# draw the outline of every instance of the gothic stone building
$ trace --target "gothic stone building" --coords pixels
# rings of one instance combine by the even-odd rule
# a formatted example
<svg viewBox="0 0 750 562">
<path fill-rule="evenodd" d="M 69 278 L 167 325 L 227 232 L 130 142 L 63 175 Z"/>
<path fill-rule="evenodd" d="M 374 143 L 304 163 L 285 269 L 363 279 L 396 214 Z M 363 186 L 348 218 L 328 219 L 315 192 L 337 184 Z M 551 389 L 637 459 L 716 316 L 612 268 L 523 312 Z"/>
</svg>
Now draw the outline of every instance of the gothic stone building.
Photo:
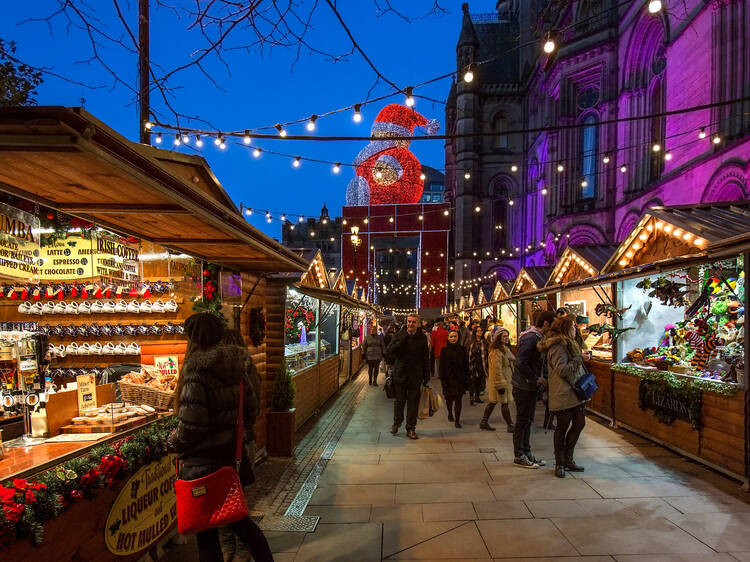
<svg viewBox="0 0 750 562">
<path fill-rule="evenodd" d="M 446 142 L 446 196 L 456 206 L 455 231 L 456 281 L 497 271 L 499 278 L 514 278 L 522 266 L 553 264 L 566 245 L 594 245 L 619 243 L 648 207 L 747 199 L 750 182 L 750 103 L 744 102 L 678 113 L 671 111 L 750 97 L 750 3 L 742 0 L 663 0 L 660 13 L 649 13 L 646 0 L 623 3 L 618 0 L 509 0 L 497 2 L 495 13 L 475 15 L 463 4 L 463 21 L 457 48 L 458 82 L 451 87 L 446 110 L 446 129 L 452 133 L 482 133 Z M 468 83 L 461 79 L 469 64 L 490 60 L 474 68 L 474 80 Z M 548 56 L 541 48 L 548 32 L 558 48 Z M 488 252 L 499 259 L 479 261 Z"/>
</svg>

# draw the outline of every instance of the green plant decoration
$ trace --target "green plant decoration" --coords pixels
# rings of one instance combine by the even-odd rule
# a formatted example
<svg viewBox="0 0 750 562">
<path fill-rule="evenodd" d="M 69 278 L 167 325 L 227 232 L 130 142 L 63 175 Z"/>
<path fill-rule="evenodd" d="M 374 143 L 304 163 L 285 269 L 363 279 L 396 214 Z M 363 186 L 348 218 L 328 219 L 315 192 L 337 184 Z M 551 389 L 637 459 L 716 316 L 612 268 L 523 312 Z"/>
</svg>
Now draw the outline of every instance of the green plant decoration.
<svg viewBox="0 0 750 562">
<path fill-rule="evenodd" d="M 202 277 L 201 296 L 196 299 L 193 305 L 193 312 L 198 313 L 209 312 L 221 318 L 223 322 L 227 322 L 226 317 L 221 313 L 222 307 L 221 295 L 219 288 L 220 266 L 210 263 L 205 263 L 202 273 Z"/>
<path fill-rule="evenodd" d="M 612 371 L 617 372 L 647 380 L 653 381 L 665 384 L 671 391 L 680 396 L 690 397 L 690 390 L 696 390 L 710 392 L 719 396 L 732 397 L 739 391 L 739 386 L 735 384 L 724 383 L 700 378 L 683 376 L 669 371 L 647 369 L 643 369 L 630 364 L 616 363 L 611 366 Z"/>
<path fill-rule="evenodd" d="M 271 409 L 274 411 L 288 411 L 293 407 L 296 390 L 292 377 L 288 370 L 286 361 L 282 360 L 281 364 L 277 370 L 275 379 L 271 395 Z"/>
</svg>

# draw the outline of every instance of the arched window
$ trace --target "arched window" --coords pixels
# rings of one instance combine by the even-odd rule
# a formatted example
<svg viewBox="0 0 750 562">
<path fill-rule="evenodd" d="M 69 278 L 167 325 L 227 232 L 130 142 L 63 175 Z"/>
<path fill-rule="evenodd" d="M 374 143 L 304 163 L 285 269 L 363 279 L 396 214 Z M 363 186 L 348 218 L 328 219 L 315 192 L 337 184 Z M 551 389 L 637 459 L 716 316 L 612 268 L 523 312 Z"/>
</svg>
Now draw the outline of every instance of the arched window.
<svg viewBox="0 0 750 562">
<path fill-rule="evenodd" d="M 592 199 L 596 197 L 598 132 L 598 120 L 596 115 L 592 113 L 584 118 L 581 130 L 580 162 L 581 180 L 579 195 L 580 200 Z"/>
<path fill-rule="evenodd" d="M 654 76 L 650 91 L 649 100 L 650 114 L 662 114 L 665 110 L 664 71 L 666 64 L 665 49 L 663 45 L 657 51 L 651 65 L 651 70 Z M 655 181 L 660 177 L 664 169 L 664 150 L 668 149 L 665 145 L 665 116 L 651 117 L 650 127 L 651 143 L 660 143 L 663 151 L 655 152 L 651 148 L 652 144 L 647 144 L 646 149 L 650 151 L 650 158 L 649 181 Z"/>
<path fill-rule="evenodd" d="M 503 117 L 498 117 L 494 123 L 494 148 L 501 150 L 509 150 L 509 137 L 505 133 L 509 128 L 508 121 Z"/>
</svg>

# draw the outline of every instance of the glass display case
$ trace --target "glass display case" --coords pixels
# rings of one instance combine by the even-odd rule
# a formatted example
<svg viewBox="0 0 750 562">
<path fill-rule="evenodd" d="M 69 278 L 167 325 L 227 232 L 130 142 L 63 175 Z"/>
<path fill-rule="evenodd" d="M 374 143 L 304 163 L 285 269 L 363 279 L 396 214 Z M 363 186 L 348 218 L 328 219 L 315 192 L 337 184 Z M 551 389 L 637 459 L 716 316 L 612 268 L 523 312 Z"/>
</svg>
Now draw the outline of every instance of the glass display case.
<svg viewBox="0 0 750 562">
<path fill-rule="evenodd" d="M 498 306 L 499 310 L 499 315 L 498 317 L 501 322 L 504 329 L 508 330 L 511 344 L 515 345 L 517 342 L 517 303 L 506 303 Z"/>
<path fill-rule="evenodd" d="M 743 384 L 745 323 L 745 277 L 742 256 L 668 273 L 661 273 L 618 283 L 618 302 L 624 304 L 614 335 L 619 338 L 617 349 L 617 360 L 639 369 L 660 370 L 732 384 Z"/>
<path fill-rule="evenodd" d="M 338 338 L 339 332 L 339 327 L 340 305 L 323 302 L 321 314 L 322 314 L 319 330 L 320 336 L 320 361 L 338 354 L 339 348 Z"/>
<path fill-rule="evenodd" d="M 293 374 L 314 365 L 318 362 L 318 346 L 317 341 L 318 333 L 319 303 L 318 299 L 305 295 L 293 288 L 287 288 L 285 315 L 285 356 L 289 371 Z"/>
</svg>

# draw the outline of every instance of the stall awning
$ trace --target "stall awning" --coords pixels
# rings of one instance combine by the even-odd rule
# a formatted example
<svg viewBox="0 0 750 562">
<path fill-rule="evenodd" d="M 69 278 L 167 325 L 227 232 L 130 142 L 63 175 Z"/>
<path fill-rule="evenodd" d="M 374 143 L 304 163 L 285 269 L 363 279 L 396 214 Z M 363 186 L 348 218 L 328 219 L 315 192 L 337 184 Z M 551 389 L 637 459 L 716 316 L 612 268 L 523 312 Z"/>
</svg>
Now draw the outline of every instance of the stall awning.
<svg viewBox="0 0 750 562">
<path fill-rule="evenodd" d="M 364 310 L 368 312 L 376 312 L 375 309 L 366 303 L 354 299 L 335 290 L 319 288 L 302 285 L 294 285 L 295 290 L 310 297 L 340 305 L 350 309 L 355 309 Z"/>
<path fill-rule="evenodd" d="M 0 108 L 0 190 L 89 221 L 113 231 L 142 238 L 171 249 L 241 270 L 278 271 L 304 271 L 308 264 L 296 254 L 247 223 L 213 174 L 203 158 L 154 148 L 129 141 L 81 108 L 48 107 Z"/>
</svg>

